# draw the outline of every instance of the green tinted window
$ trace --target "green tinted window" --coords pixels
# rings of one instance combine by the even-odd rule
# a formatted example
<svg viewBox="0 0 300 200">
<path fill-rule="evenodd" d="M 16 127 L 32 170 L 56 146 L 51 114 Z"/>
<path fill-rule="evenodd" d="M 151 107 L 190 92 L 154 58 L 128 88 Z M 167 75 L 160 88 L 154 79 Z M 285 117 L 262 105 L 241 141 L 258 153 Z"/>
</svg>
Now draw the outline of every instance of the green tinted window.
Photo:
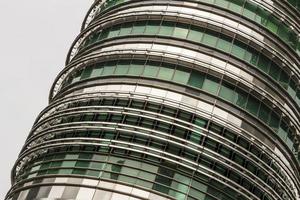
<svg viewBox="0 0 300 200">
<path fill-rule="evenodd" d="M 237 40 L 235 40 L 233 45 L 232 48 L 232 54 L 241 59 L 244 59 L 247 47 L 245 44 Z"/>
<path fill-rule="evenodd" d="M 130 64 L 129 61 L 121 61 L 117 64 L 114 74 L 123 75 L 127 74 L 129 67 Z"/>
<path fill-rule="evenodd" d="M 140 64 L 134 64 L 136 63 L 132 64 L 131 63 L 128 73 L 130 75 L 141 75 L 143 73 L 144 69 L 144 65 Z"/>
<path fill-rule="evenodd" d="M 158 78 L 166 80 L 171 80 L 173 76 L 175 66 L 171 67 L 173 66 L 166 67 L 168 66 L 162 66 L 164 67 L 160 67 L 158 74 Z"/>
<path fill-rule="evenodd" d="M 160 21 L 148 21 L 145 32 L 145 34 L 157 34 L 159 29 L 160 23 Z"/>
<path fill-rule="evenodd" d="M 97 77 L 101 75 L 103 70 L 103 66 L 99 64 L 97 65 L 93 68 L 92 74 L 91 72 L 91 77 Z"/>
<path fill-rule="evenodd" d="M 250 19 L 254 20 L 256 15 L 257 6 L 256 5 L 252 3 L 246 2 L 245 5 L 244 12 L 243 10 L 243 15 Z"/>
<path fill-rule="evenodd" d="M 216 48 L 220 49 L 221 50 L 226 52 L 230 52 L 232 44 L 232 39 L 230 37 L 223 35 L 222 35 L 218 41 L 217 44 Z"/>
<path fill-rule="evenodd" d="M 61 166 L 64 167 L 75 167 L 76 161 L 64 161 Z"/>
<path fill-rule="evenodd" d="M 82 80 L 90 77 L 92 72 L 92 67 L 88 67 L 84 69 L 82 74 L 81 75 L 81 79 L 79 80 Z"/>
<path fill-rule="evenodd" d="M 280 138 L 284 141 L 286 140 L 287 136 L 288 126 L 283 122 L 282 121 L 278 130 L 278 134 Z"/>
<path fill-rule="evenodd" d="M 174 75 L 173 80 L 174 81 L 178 83 L 184 84 L 188 84 L 187 83 L 190 77 L 190 70 L 186 70 L 182 68 L 178 67 L 177 68 Z"/>
<path fill-rule="evenodd" d="M 288 73 L 286 73 L 282 70 L 280 75 L 279 82 L 283 88 L 284 87 L 286 90 L 288 88 L 289 78 L 290 77 L 286 74 Z"/>
<path fill-rule="evenodd" d="M 231 0 L 231 3 L 229 3 L 229 7 L 228 8 L 232 11 L 236 13 L 241 13 L 242 9 L 242 8 L 244 1 L 240 0 Z"/>
<path fill-rule="evenodd" d="M 159 70 L 159 65 L 157 62 L 158 66 L 153 65 L 149 65 L 147 64 L 145 67 L 143 74 L 145 76 L 152 77 L 156 77 Z M 154 63 L 150 62 L 152 63 L 148 63 L 150 64 L 156 64 Z"/>
<path fill-rule="evenodd" d="M 207 30 L 204 35 L 202 40 L 203 44 L 205 44 L 211 47 L 215 47 L 218 40 L 218 33 L 208 30 Z"/>
<path fill-rule="evenodd" d="M 182 38 L 185 39 L 187 36 L 188 35 L 189 25 L 185 24 L 177 24 L 175 28 L 173 36 L 178 38 Z"/>
<path fill-rule="evenodd" d="M 175 23 L 173 22 L 167 21 L 163 21 L 162 24 L 161 28 L 160 26 L 159 34 L 161 35 L 168 36 L 172 36 L 174 31 Z"/>
<path fill-rule="evenodd" d="M 248 94 L 242 90 L 237 88 L 236 91 L 234 102 L 239 106 L 242 108 L 245 108 L 247 101 Z"/>
<path fill-rule="evenodd" d="M 259 68 L 266 73 L 270 72 L 269 71 L 270 64 L 270 60 L 266 57 L 262 55 L 259 56 L 258 64 L 258 68 Z"/>
<path fill-rule="evenodd" d="M 132 33 L 135 34 L 141 34 L 145 32 L 146 25 L 147 21 L 137 21 L 137 23 L 136 21 L 132 30 Z"/>
<path fill-rule="evenodd" d="M 267 24 L 267 28 L 274 33 L 277 33 L 278 29 L 279 26 L 277 22 L 273 20 L 275 19 L 271 18 L 270 19 Z"/>
<path fill-rule="evenodd" d="M 260 106 L 258 117 L 263 121 L 268 122 L 270 113 L 271 113 L 271 110 L 266 106 L 262 104 L 261 103 L 261 108 Z"/>
<path fill-rule="evenodd" d="M 234 87 L 231 86 L 225 83 L 224 82 L 221 86 L 219 94 L 219 96 L 231 102 L 233 102 L 235 97 Z"/>
<path fill-rule="evenodd" d="M 215 94 L 218 92 L 219 84 L 219 80 L 213 77 L 209 76 L 204 80 L 203 86 L 203 90 L 204 90 L 210 93 Z"/>
<path fill-rule="evenodd" d="M 254 65 L 257 65 L 258 59 L 259 56 L 257 51 L 250 47 L 248 47 L 247 51 L 245 53 L 245 57 L 244 59 L 248 62 Z"/>
<path fill-rule="evenodd" d="M 271 63 L 269 70 L 269 74 L 274 80 L 278 80 L 281 70 L 273 65 Z"/>
<path fill-rule="evenodd" d="M 120 30 L 121 26 L 119 25 L 115 26 L 113 26 L 110 30 L 108 36 L 108 38 L 115 37 L 119 35 Z"/>
<path fill-rule="evenodd" d="M 247 110 L 254 115 L 257 115 L 260 104 L 259 100 L 256 99 L 250 96 L 249 95 L 248 101 L 246 107 Z"/>
<path fill-rule="evenodd" d="M 277 130 L 279 126 L 279 122 L 280 120 L 278 116 L 273 112 L 272 113 L 270 117 L 269 125 L 276 130 Z"/>
<path fill-rule="evenodd" d="M 190 78 L 188 82 L 189 85 L 197 88 L 202 88 L 204 80 L 204 75 L 198 72 L 194 71 L 193 70 L 190 76 Z"/>
<path fill-rule="evenodd" d="M 191 28 L 188 34 L 187 39 L 195 42 L 201 42 L 203 35 L 204 29 L 194 26 L 191 26 Z"/>
<path fill-rule="evenodd" d="M 119 35 L 127 35 L 131 33 L 133 25 L 133 23 L 124 23 L 122 26 L 122 27 L 120 31 Z"/>
</svg>

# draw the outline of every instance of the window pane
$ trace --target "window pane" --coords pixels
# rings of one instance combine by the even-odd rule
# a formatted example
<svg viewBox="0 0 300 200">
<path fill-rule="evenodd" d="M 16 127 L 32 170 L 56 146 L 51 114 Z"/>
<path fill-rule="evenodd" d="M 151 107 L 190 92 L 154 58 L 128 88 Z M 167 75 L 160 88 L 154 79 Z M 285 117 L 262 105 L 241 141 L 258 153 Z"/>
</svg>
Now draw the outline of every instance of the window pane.
<svg viewBox="0 0 300 200">
<path fill-rule="evenodd" d="M 120 36 L 125 35 L 127 35 L 131 33 L 133 25 L 133 23 L 125 23 L 124 25 L 123 23 L 121 30 L 120 31 L 120 35 L 119 33 Z"/>
<path fill-rule="evenodd" d="M 243 16 L 245 16 L 250 19 L 254 20 L 256 15 L 257 6 L 252 3 L 246 2 L 243 14 Z"/>
<path fill-rule="evenodd" d="M 276 34 L 278 30 L 278 22 L 274 21 L 276 20 L 272 18 L 269 18 L 267 25 L 267 28 L 271 31 Z"/>
<path fill-rule="evenodd" d="M 203 86 L 203 90 L 204 90 L 212 94 L 216 94 L 218 92 L 219 84 L 219 80 L 213 77 L 208 76 L 204 81 Z"/>
<path fill-rule="evenodd" d="M 244 2 L 240 0 L 231 0 L 231 3 L 229 3 L 229 9 L 234 12 L 237 13 L 241 13 L 243 4 Z"/>
<path fill-rule="evenodd" d="M 182 68 L 178 67 L 177 68 L 174 75 L 173 80 L 174 81 L 178 83 L 184 84 L 188 84 L 187 83 L 190 77 L 190 70 L 186 70 Z"/>
<path fill-rule="evenodd" d="M 141 75 L 143 73 L 144 69 L 144 65 L 142 64 L 133 63 L 132 65 L 131 63 L 128 73 L 130 75 Z"/>
<path fill-rule="evenodd" d="M 103 66 L 99 64 L 97 65 L 93 68 L 92 74 L 91 72 L 91 77 L 97 77 L 101 75 L 103 70 Z"/>
<path fill-rule="evenodd" d="M 268 73 L 270 64 L 270 60 L 266 57 L 262 55 L 260 55 L 259 58 L 258 64 L 258 68 L 265 72 L 266 73 Z"/>
<path fill-rule="evenodd" d="M 218 33 L 208 30 L 207 30 L 204 35 L 202 41 L 205 44 L 211 47 L 215 47 L 218 39 Z"/>
<path fill-rule="evenodd" d="M 84 69 L 82 74 L 81 75 L 81 79 L 79 80 L 83 80 L 84 79 L 89 78 L 92 72 L 92 67 L 88 67 Z"/>
<path fill-rule="evenodd" d="M 261 106 L 259 110 L 259 114 L 258 117 L 262 120 L 266 122 L 268 122 L 271 111 L 268 107 L 262 104 L 261 105 Z"/>
<path fill-rule="evenodd" d="M 136 21 L 132 30 L 132 33 L 135 34 L 143 34 L 145 30 L 146 24 L 148 22 L 144 21 L 137 21 L 137 23 Z"/>
<path fill-rule="evenodd" d="M 119 62 L 116 67 L 114 74 L 122 75 L 127 74 L 127 72 L 129 68 L 130 62 L 128 61 L 119 61 Z"/>
<path fill-rule="evenodd" d="M 246 50 L 247 48 L 247 46 L 243 43 L 237 40 L 236 41 L 235 39 L 234 44 L 232 48 L 232 54 L 236 56 L 241 59 L 244 59 Z"/>
<path fill-rule="evenodd" d="M 221 86 L 219 96 L 231 102 L 233 102 L 235 97 L 234 87 L 229 85 L 225 83 L 224 82 Z"/>
<path fill-rule="evenodd" d="M 172 36 L 185 39 L 187 37 L 189 28 L 189 25 L 185 24 L 177 24 L 174 31 L 174 35 Z"/>
<path fill-rule="evenodd" d="M 289 78 L 289 77 L 286 72 L 285 73 L 282 69 L 280 76 L 279 81 L 282 87 L 284 87 L 286 90 L 288 88 Z"/>
<path fill-rule="evenodd" d="M 229 37 L 224 35 L 222 36 L 221 36 L 217 43 L 216 49 L 217 48 L 221 50 L 226 52 L 230 52 L 232 44 L 232 39 Z"/>
<path fill-rule="evenodd" d="M 174 22 L 164 21 L 163 21 L 159 31 L 160 36 L 161 35 L 168 36 L 172 36 L 174 30 L 175 24 Z"/>
<path fill-rule="evenodd" d="M 75 167 L 76 161 L 65 161 L 62 163 L 62 167 Z"/>
<path fill-rule="evenodd" d="M 160 23 L 160 21 L 148 21 L 145 32 L 145 34 L 157 34 L 159 29 Z"/>
<path fill-rule="evenodd" d="M 204 30 L 201 28 L 195 26 L 191 26 L 191 30 L 189 31 L 187 39 L 193 41 L 197 42 L 199 43 L 202 39 Z"/>
<path fill-rule="evenodd" d="M 271 116 L 269 123 L 269 124 L 273 129 L 278 130 L 279 124 L 279 118 L 273 111 L 271 115 L 270 118 Z"/>
<path fill-rule="evenodd" d="M 244 108 L 245 108 L 247 100 L 248 94 L 242 90 L 237 88 L 236 91 L 235 99 L 234 101 L 239 107 Z"/>
<path fill-rule="evenodd" d="M 156 77 L 158 72 L 160 63 L 153 62 L 149 62 L 145 67 L 144 72 L 143 71 L 144 76 L 152 77 Z"/>
<path fill-rule="evenodd" d="M 192 71 L 191 76 L 190 74 L 190 78 L 188 82 L 188 85 L 198 88 L 202 88 L 204 80 L 204 74 L 200 73 L 201 72 Z"/>
<path fill-rule="evenodd" d="M 158 78 L 166 80 L 171 80 L 173 76 L 175 66 L 173 67 L 160 67 L 159 73 L 158 74 Z"/>
<path fill-rule="evenodd" d="M 120 31 L 120 27 L 121 29 L 120 25 L 116 25 L 118 26 L 113 26 L 110 30 L 108 35 L 108 39 L 109 38 L 113 37 L 118 36 L 118 35 Z"/>
<path fill-rule="evenodd" d="M 248 101 L 246 107 L 247 110 L 254 115 L 257 115 L 260 103 L 260 101 L 249 95 Z"/>
<path fill-rule="evenodd" d="M 275 65 L 277 64 L 271 63 L 270 69 L 269 70 L 269 74 L 274 80 L 278 80 L 281 70 Z"/>
<path fill-rule="evenodd" d="M 116 65 L 116 63 L 114 62 L 110 62 L 106 63 L 106 65 L 103 70 L 102 75 L 112 75 L 114 72 Z"/>
</svg>

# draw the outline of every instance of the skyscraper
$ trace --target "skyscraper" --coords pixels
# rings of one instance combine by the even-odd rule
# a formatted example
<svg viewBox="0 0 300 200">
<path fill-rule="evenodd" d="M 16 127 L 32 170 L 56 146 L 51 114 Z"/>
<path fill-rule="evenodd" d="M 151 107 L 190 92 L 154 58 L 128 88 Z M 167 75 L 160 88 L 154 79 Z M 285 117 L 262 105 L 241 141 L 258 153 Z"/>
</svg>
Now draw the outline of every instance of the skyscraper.
<svg viewBox="0 0 300 200">
<path fill-rule="evenodd" d="M 142 0 L 95 1 L 84 20 L 81 32 L 72 45 L 66 60 L 66 66 L 57 77 L 50 92 L 48 107 L 38 116 L 12 171 L 12 186 L 5 200 L 59 199 L 96 200 L 300 200 L 300 156 L 299 151 L 300 129 L 300 39 L 300 3 L 296 0 Z"/>
</svg>

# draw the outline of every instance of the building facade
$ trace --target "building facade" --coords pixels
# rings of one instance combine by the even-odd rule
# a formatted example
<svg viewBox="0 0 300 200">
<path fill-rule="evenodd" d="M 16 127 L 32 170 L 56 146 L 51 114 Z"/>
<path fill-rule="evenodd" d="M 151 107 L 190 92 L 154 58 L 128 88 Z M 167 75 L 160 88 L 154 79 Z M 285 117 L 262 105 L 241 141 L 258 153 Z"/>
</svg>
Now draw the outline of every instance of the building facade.
<svg viewBox="0 0 300 200">
<path fill-rule="evenodd" d="M 108 0 L 95 2 L 84 19 L 81 32 L 72 45 L 66 61 L 66 66 L 57 77 L 50 92 L 49 105 L 38 116 L 12 171 L 12 186 L 5 200 L 60 199 L 97 200 L 300 200 L 300 156 L 299 152 L 300 130 L 300 21 L 300 2 L 295 0 Z"/>
</svg>

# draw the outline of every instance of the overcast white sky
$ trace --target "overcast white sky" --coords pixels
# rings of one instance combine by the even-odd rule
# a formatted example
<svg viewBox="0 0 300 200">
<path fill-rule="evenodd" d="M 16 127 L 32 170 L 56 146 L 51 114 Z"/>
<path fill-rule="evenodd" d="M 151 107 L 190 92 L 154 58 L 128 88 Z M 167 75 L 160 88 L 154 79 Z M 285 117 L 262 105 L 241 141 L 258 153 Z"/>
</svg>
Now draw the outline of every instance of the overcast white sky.
<svg viewBox="0 0 300 200">
<path fill-rule="evenodd" d="M 67 53 L 72 42 L 80 31 L 82 21 L 93 0 L 0 0 L 0 68 L 1 72 L 0 83 L 0 155 L 1 162 L 0 167 L 0 199 L 3 199 L 10 186 L 10 172 L 13 165 L 36 117 L 43 108 L 47 106 L 48 95 L 52 83 L 56 76 L 63 67 Z"/>
</svg>

